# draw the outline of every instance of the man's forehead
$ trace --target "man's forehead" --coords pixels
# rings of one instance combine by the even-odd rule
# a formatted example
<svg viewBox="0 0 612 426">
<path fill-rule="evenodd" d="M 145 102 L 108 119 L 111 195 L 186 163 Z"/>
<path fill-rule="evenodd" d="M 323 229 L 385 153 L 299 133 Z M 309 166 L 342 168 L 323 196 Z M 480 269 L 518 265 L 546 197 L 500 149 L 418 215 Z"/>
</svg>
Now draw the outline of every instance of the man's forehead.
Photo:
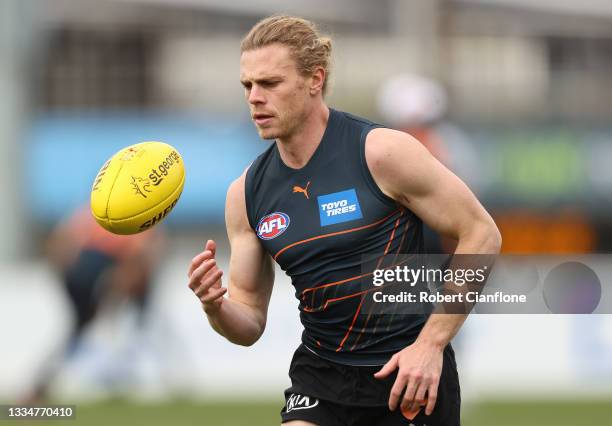
<svg viewBox="0 0 612 426">
<path fill-rule="evenodd" d="M 281 45 L 275 44 L 260 48 L 246 51 L 242 53 L 240 60 L 240 79 L 249 78 L 257 79 L 267 78 L 284 74 L 295 66 L 294 60 L 292 59 L 288 48 Z"/>
</svg>

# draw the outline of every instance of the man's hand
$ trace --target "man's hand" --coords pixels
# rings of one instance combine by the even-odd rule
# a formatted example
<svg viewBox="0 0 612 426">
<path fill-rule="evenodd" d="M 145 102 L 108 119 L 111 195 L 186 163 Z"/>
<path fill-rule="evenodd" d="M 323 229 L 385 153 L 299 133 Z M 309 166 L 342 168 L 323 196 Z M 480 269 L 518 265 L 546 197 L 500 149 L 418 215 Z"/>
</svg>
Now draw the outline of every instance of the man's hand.
<svg viewBox="0 0 612 426">
<path fill-rule="evenodd" d="M 188 273 L 189 281 L 189 287 L 196 295 L 200 300 L 203 306 L 204 310 L 207 314 L 213 313 L 219 310 L 224 300 L 223 295 L 227 292 L 227 288 L 222 287 L 221 278 L 223 274 L 222 270 L 218 268 L 215 258 L 216 250 L 216 243 L 212 240 L 208 240 L 203 251 L 194 257 L 190 265 Z"/>
<path fill-rule="evenodd" d="M 399 369 L 397 377 L 391 390 L 389 401 L 389 407 L 392 411 L 396 409 L 401 398 L 400 406 L 402 411 L 415 412 L 422 406 L 426 404 L 425 414 L 430 416 L 433 411 L 437 398 L 438 387 L 442 370 L 443 358 L 443 350 L 437 346 L 429 345 L 417 341 L 394 355 L 374 376 L 379 379 L 389 376 L 395 369 Z"/>
</svg>

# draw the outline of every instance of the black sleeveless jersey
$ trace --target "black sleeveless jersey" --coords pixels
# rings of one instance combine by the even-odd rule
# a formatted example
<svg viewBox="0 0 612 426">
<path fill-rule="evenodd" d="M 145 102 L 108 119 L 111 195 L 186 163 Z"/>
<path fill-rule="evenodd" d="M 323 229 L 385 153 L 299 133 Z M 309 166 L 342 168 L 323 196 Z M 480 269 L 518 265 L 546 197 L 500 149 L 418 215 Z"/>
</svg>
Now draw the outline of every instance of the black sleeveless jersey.
<svg viewBox="0 0 612 426">
<path fill-rule="evenodd" d="M 252 163 L 247 172 L 245 187 L 248 220 L 266 250 L 292 280 L 299 303 L 300 318 L 304 328 L 301 341 L 309 349 L 323 358 L 349 365 L 382 365 L 395 353 L 413 342 L 425 322 L 425 316 L 387 315 L 370 315 L 362 310 L 364 298 L 373 290 L 372 281 L 366 281 L 362 263 L 364 255 L 378 254 L 419 253 L 423 252 L 422 221 L 410 211 L 382 193 L 370 174 L 365 158 L 365 140 L 369 131 L 379 126 L 369 121 L 330 108 L 329 120 L 321 141 L 308 163 L 302 169 L 294 169 L 284 165 L 275 142 Z"/>
</svg>

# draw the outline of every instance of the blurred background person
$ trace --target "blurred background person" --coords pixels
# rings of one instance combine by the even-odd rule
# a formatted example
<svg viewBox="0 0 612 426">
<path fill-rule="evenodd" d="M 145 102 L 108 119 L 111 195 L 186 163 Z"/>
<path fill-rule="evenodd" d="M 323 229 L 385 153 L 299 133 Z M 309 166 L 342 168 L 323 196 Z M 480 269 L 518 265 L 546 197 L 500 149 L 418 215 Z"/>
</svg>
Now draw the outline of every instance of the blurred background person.
<svg viewBox="0 0 612 426">
<path fill-rule="evenodd" d="M 419 75 L 406 73 L 394 76 L 384 81 L 377 92 L 377 106 L 379 114 L 390 127 L 403 131 L 413 136 L 425 146 L 431 154 L 447 167 L 452 169 L 449 151 L 443 138 L 437 127 L 443 119 L 447 108 L 447 94 L 444 88 L 435 80 Z M 437 233 L 425 224 L 423 230 L 425 253 L 437 254 L 453 252 L 456 242 Z"/>
<path fill-rule="evenodd" d="M 46 255 L 55 272 L 59 277 L 72 310 L 73 323 L 66 342 L 59 349 L 59 359 L 54 354 L 47 360 L 27 400 L 34 401 L 44 399 L 63 361 L 77 351 L 87 327 L 94 321 L 99 313 L 106 308 L 118 305 L 126 301 L 132 303 L 137 313 L 137 327 L 142 328 L 145 324 L 152 280 L 162 253 L 165 236 L 161 225 L 137 235 L 116 235 L 109 232 L 96 223 L 88 205 L 84 205 L 56 226 L 51 233 L 46 243 Z"/>
<path fill-rule="evenodd" d="M 383 82 L 377 94 L 377 107 L 382 118 L 394 128 L 410 134 L 418 140 L 441 162 L 447 166 L 449 165 L 448 151 L 441 136 L 437 131 L 436 127 L 444 117 L 447 109 L 447 94 L 442 85 L 432 79 L 419 75 L 405 73 L 391 77 Z"/>
</svg>

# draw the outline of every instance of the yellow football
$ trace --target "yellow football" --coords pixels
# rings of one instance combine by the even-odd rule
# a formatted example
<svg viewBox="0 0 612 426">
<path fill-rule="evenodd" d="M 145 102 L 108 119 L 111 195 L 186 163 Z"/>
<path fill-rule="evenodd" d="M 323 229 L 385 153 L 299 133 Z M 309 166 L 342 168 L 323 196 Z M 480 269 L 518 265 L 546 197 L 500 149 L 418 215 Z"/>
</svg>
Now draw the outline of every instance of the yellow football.
<svg viewBox="0 0 612 426">
<path fill-rule="evenodd" d="M 184 187 L 185 173 L 183 160 L 175 148 L 162 142 L 144 142 L 124 148 L 111 157 L 102 167 L 95 178 L 91 192 L 91 210 L 94 217 L 99 224 L 112 233 L 125 235 L 138 233 L 147 229 L 162 221 L 176 205 Z"/>
</svg>

